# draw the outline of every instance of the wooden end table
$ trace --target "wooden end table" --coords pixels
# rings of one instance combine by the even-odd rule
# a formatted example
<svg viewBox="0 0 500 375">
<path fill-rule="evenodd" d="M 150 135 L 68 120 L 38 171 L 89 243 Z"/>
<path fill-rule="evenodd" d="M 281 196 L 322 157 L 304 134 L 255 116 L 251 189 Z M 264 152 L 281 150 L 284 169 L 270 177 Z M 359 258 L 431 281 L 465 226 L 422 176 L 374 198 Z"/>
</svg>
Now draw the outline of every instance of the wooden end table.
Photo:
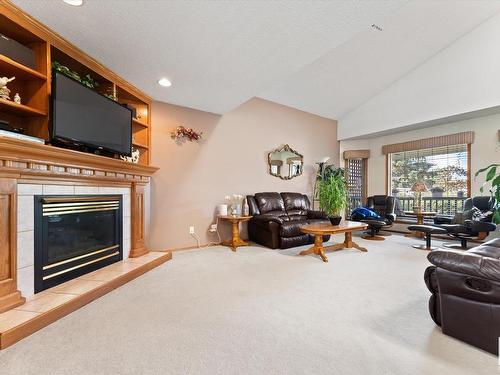
<svg viewBox="0 0 500 375">
<path fill-rule="evenodd" d="M 352 241 L 352 232 L 356 230 L 365 230 L 368 226 L 367 224 L 351 221 L 343 221 L 338 225 L 334 226 L 330 224 L 315 224 L 305 225 L 300 228 L 303 233 L 313 234 L 315 239 L 314 246 L 307 250 L 300 252 L 299 255 L 304 255 L 315 254 L 319 255 L 324 262 L 328 262 L 328 258 L 326 257 L 325 252 L 330 251 L 336 251 L 349 248 L 354 248 L 363 252 L 367 252 L 367 249 Z M 323 246 L 323 235 L 333 234 L 337 234 L 340 233 L 345 233 L 345 239 L 343 243 L 327 246 Z"/>
<path fill-rule="evenodd" d="M 246 221 L 250 220 L 253 216 L 236 216 L 228 215 L 226 216 L 219 216 L 220 221 L 221 220 L 230 222 L 232 225 L 232 238 L 230 241 L 226 241 L 222 242 L 222 245 L 230 247 L 232 251 L 236 251 L 236 248 L 242 246 L 248 246 L 250 242 L 241 239 L 239 229 L 239 224 Z"/>
<path fill-rule="evenodd" d="M 419 212 L 409 211 L 404 211 L 405 215 L 412 216 L 413 216 L 417 218 L 417 225 L 423 225 L 424 223 L 424 218 L 427 217 L 433 217 L 437 215 L 437 213 L 435 212 L 429 212 L 423 211 Z M 425 234 L 421 232 L 411 232 L 406 234 L 405 233 L 405 237 L 409 237 L 424 238 Z"/>
</svg>

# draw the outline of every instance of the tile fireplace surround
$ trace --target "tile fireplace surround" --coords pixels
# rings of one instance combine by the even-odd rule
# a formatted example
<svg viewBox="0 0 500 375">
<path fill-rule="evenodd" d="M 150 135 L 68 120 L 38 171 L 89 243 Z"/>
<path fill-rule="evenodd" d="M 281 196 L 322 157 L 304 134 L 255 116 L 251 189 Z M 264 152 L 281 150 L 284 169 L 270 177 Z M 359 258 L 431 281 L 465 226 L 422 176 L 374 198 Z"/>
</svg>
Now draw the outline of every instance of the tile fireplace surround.
<svg viewBox="0 0 500 375">
<path fill-rule="evenodd" d="M 122 195 L 123 223 L 123 260 L 129 257 L 131 242 L 131 204 L 130 197 L 131 189 L 127 187 L 99 186 L 57 185 L 43 184 L 30 184 L 22 183 L 17 185 L 17 263 L 18 289 L 25 298 L 31 297 L 34 293 L 34 195 L 102 195 L 107 194 Z"/>
<path fill-rule="evenodd" d="M 0 313 L 16 308 L 25 302 L 25 298 L 34 295 L 34 227 L 35 223 L 34 210 L 34 195 L 118 195 L 122 197 L 123 259 L 140 257 L 148 253 L 145 243 L 145 194 L 150 178 L 158 168 L 151 166 L 131 163 L 115 159 L 8 138 L 0 137 Z"/>
</svg>

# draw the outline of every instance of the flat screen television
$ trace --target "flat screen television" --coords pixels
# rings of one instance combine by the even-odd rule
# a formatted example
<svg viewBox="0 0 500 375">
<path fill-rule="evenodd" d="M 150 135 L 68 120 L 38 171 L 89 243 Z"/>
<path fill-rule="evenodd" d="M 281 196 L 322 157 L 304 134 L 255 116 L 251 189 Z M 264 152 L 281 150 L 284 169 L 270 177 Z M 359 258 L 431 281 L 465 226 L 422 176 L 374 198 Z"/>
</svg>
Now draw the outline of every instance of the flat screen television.
<svg viewBox="0 0 500 375">
<path fill-rule="evenodd" d="M 127 156 L 131 156 L 132 128 L 132 111 L 129 109 L 70 78 L 58 72 L 54 71 L 52 78 L 51 136 L 53 141 L 83 146 L 96 150 L 102 150 Z"/>
</svg>

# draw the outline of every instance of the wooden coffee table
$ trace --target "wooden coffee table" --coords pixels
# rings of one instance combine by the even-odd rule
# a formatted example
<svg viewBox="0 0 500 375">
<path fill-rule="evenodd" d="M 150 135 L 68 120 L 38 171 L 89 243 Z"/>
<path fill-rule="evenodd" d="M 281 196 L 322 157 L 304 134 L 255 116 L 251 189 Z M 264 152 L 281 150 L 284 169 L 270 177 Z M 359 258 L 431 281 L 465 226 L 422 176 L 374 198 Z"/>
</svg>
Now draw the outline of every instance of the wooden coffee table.
<svg viewBox="0 0 500 375">
<path fill-rule="evenodd" d="M 239 226 L 240 222 L 244 222 L 250 220 L 253 216 L 234 216 L 228 215 L 226 216 L 219 216 L 220 220 L 231 222 L 232 226 L 232 238 L 230 241 L 226 241 L 222 242 L 222 245 L 230 247 L 232 251 L 236 251 L 236 248 L 242 246 L 248 246 L 250 242 L 241 239 L 239 231 Z"/>
<path fill-rule="evenodd" d="M 303 233 L 312 234 L 315 236 L 314 246 L 307 250 L 300 252 L 299 255 L 303 255 L 316 254 L 320 256 L 324 262 L 328 262 L 328 258 L 326 257 L 325 252 L 330 251 L 336 251 L 344 249 L 353 248 L 363 252 L 367 252 L 366 248 L 360 246 L 352 241 L 352 231 L 365 230 L 368 226 L 367 224 L 351 221 L 342 221 L 340 225 L 334 226 L 330 224 L 315 224 L 305 225 L 300 228 Z M 323 247 L 323 240 L 322 236 L 325 235 L 339 234 L 340 233 L 345 233 L 345 239 L 343 243 Z"/>
</svg>

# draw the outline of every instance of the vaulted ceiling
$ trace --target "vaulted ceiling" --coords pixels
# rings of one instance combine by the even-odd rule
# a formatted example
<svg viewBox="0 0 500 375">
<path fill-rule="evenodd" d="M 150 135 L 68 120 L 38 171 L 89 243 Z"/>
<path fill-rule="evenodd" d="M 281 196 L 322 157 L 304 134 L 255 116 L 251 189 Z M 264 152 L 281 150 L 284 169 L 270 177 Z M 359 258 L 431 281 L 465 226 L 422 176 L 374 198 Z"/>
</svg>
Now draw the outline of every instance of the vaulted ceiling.
<svg viewBox="0 0 500 375">
<path fill-rule="evenodd" d="M 17 5 L 157 100 L 216 113 L 223 113 L 256 96 L 336 120 L 369 99 L 495 14 L 500 11 L 500 1 L 406 0 L 362 1 L 161 1 L 85 0 L 82 7 L 71 7 L 59 0 L 13 0 Z M 156 83 L 160 77 L 168 77 L 174 84 L 169 88 L 162 88 Z"/>
</svg>

